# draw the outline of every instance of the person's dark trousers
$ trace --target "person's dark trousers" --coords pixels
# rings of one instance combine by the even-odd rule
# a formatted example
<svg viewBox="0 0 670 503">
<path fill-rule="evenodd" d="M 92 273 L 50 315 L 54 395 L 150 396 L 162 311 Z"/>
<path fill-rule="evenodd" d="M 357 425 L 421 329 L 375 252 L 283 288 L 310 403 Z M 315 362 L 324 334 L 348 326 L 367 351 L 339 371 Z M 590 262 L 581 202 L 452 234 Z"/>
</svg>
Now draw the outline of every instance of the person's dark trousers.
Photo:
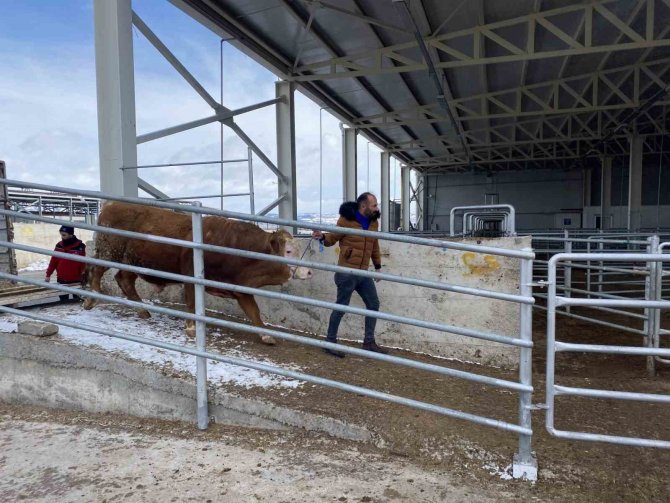
<svg viewBox="0 0 670 503">
<path fill-rule="evenodd" d="M 79 282 L 66 282 L 61 280 L 57 280 L 57 283 L 66 286 L 74 285 L 78 285 L 81 283 Z M 70 294 L 60 294 L 59 297 L 60 301 L 66 301 L 70 299 Z M 77 295 L 72 294 L 72 299 L 77 301 L 82 300 L 80 299 L 82 298 Z"/>
<path fill-rule="evenodd" d="M 358 293 L 364 302 L 368 310 L 379 311 L 379 301 L 375 284 L 371 278 L 366 278 L 344 273 L 335 273 L 334 278 L 337 288 L 337 297 L 336 304 L 349 305 L 351 297 L 354 291 Z M 342 311 L 333 311 L 330 317 L 327 335 L 327 342 L 336 342 L 338 329 L 342 318 L 344 314 Z M 371 343 L 375 340 L 374 335 L 377 318 L 365 317 L 365 323 L 364 344 Z"/>
</svg>

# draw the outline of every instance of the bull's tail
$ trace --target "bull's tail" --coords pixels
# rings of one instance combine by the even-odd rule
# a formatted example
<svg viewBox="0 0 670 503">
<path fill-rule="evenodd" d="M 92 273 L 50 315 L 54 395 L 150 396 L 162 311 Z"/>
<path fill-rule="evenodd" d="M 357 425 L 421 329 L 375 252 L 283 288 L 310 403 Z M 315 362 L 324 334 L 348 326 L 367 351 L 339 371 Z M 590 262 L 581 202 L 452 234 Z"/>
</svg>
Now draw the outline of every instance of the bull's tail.
<svg viewBox="0 0 670 503">
<path fill-rule="evenodd" d="M 88 282 L 90 274 L 91 268 L 95 266 L 90 264 L 86 264 L 81 276 L 81 288 L 85 290 L 88 286 Z"/>
</svg>

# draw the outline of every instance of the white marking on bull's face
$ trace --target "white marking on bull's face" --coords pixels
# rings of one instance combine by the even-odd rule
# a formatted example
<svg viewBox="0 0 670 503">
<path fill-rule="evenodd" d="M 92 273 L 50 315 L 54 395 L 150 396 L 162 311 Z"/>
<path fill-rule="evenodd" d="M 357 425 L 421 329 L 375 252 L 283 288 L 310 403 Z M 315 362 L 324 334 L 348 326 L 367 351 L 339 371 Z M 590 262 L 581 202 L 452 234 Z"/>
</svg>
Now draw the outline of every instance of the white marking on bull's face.
<svg viewBox="0 0 670 503">
<path fill-rule="evenodd" d="M 286 244 L 284 256 L 287 258 L 291 258 L 300 259 L 302 254 L 300 244 L 294 239 L 290 239 L 285 242 Z M 312 270 L 306 267 L 298 266 L 289 266 L 291 273 L 291 279 L 309 279 L 313 276 Z"/>
</svg>

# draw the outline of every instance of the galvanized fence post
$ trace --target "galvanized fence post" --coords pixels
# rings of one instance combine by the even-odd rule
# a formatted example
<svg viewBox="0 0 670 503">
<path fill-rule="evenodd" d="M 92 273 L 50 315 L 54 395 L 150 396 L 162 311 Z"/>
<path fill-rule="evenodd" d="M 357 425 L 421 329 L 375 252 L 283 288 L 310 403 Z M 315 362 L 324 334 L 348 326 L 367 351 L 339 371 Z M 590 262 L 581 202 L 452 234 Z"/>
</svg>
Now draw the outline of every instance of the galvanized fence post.
<svg viewBox="0 0 670 503">
<path fill-rule="evenodd" d="M 645 315 L 644 328 L 645 335 L 644 340 L 645 347 L 653 348 L 656 340 L 659 336 L 658 331 L 657 315 L 660 311 L 655 308 L 644 308 Z M 645 300 L 652 301 L 657 300 L 657 275 L 659 268 L 659 262 L 652 261 L 647 263 L 647 274 L 645 278 Z M 654 255 L 659 253 L 659 248 L 660 240 L 658 235 L 648 237 L 647 253 Z M 655 377 L 655 364 L 656 358 L 653 356 L 647 356 L 646 366 L 648 377 Z"/>
<path fill-rule="evenodd" d="M 656 271 L 656 296 L 654 300 L 661 301 L 663 300 L 663 292 L 664 262 L 658 262 Z M 655 321 L 656 325 L 655 330 L 655 338 L 653 341 L 653 348 L 661 348 L 661 343 L 660 338 L 662 334 L 667 334 L 668 330 L 663 330 L 661 322 L 661 310 L 656 310 Z M 658 245 L 658 253 L 662 255 L 670 243 L 665 242 Z M 655 362 L 667 365 L 670 364 L 670 360 L 655 356 Z"/>
<path fill-rule="evenodd" d="M 569 262 L 564 263 L 564 287 L 565 289 L 563 293 L 565 297 L 571 297 L 572 279 L 572 269 Z M 565 240 L 564 245 L 564 253 L 572 253 L 572 243 L 569 239 L 569 232 L 566 228 L 564 231 L 564 236 Z M 570 314 L 570 306 L 566 306 L 565 311 Z"/>
<path fill-rule="evenodd" d="M 603 272 L 604 262 L 600 260 L 599 265 L 599 270 L 597 278 L 598 284 L 598 292 L 602 294 L 603 288 L 603 283 L 604 277 Z M 604 242 L 602 237 L 599 241 L 599 245 L 598 247 L 599 253 L 603 253 L 604 249 Z"/>
<path fill-rule="evenodd" d="M 537 461 L 531 450 L 532 434 L 519 434 L 518 452 L 514 455 L 513 466 L 513 478 L 525 478 L 529 480 L 537 480 Z M 519 382 L 528 386 L 532 386 L 532 347 L 524 347 L 520 349 L 519 372 Z M 520 259 L 520 294 L 532 298 L 533 259 Z M 532 429 L 531 415 L 532 407 L 532 392 L 519 391 L 519 425 L 525 428 Z M 520 339 L 532 342 L 532 320 L 533 306 L 529 304 L 520 305 L 520 312 L 519 335 Z M 532 251 L 528 247 L 525 251 Z"/>
<path fill-rule="evenodd" d="M 202 430 L 207 429 L 209 420 L 208 411 L 207 386 L 207 359 L 203 357 L 196 357 L 196 384 L 197 406 L 197 418 L 198 428 Z M 192 239 L 195 244 L 203 244 L 203 238 L 202 213 L 192 213 Z M 200 279 L 204 279 L 204 254 L 202 249 L 194 248 L 193 253 L 194 278 Z M 195 284 L 195 314 L 199 316 L 205 316 L 205 287 L 201 284 Z M 195 321 L 196 333 L 196 347 L 198 351 L 206 351 L 206 323 L 202 321 Z M 194 202 L 193 206 L 200 207 L 203 205 L 199 202 Z"/>
<path fill-rule="evenodd" d="M 591 266 L 592 264 L 590 260 L 586 262 L 587 268 L 585 272 L 586 290 L 587 292 L 586 297 L 591 299 Z M 592 238 L 588 237 L 586 247 L 587 245 L 587 253 L 591 254 L 591 239 Z"/>
<path fill-rule="evenodd" d="M 556 322 L 557 266 L 556 262 L 550 259 L 548 263 L 547 280 L 547 298 L 546 337 L 546 385 L 545 404 L 546 408 L 545 417 L 545 425 L 548 432 L 553 435 L 554 425 L 554 415 L 555 393 L 554 387 L 555 371 L 555 336 Z"/>
</svg>

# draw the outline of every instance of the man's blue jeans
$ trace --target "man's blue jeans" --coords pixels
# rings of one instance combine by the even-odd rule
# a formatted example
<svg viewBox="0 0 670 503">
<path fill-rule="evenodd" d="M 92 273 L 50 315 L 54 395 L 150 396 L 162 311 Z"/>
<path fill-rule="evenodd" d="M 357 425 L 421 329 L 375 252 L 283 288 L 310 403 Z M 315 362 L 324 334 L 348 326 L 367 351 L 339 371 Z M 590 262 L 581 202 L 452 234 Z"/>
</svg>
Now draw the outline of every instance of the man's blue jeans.
<svg viewBox="0 0 670 503">
<path fill-rule="evenodd" d="M 365 278 L 344 273 L 335 273 L 334 280 L 337 287 L 337 297 L 336 304 L 349 305 L 351 297 L 354 291 L 358 293 L 364 302 L 368 310 L 378 311 L 380 306 L 375 283 L 371 278 Z M 328 342 L 336 342 L 338 329 L 342 318 L 345 314 L 341 311 L 334 311 L 331 313 L 327 335 Z M 377 318 L 365 317 L 364 343 L 370 343 L 374 342 L 374 334 Z"/>
</svg>

